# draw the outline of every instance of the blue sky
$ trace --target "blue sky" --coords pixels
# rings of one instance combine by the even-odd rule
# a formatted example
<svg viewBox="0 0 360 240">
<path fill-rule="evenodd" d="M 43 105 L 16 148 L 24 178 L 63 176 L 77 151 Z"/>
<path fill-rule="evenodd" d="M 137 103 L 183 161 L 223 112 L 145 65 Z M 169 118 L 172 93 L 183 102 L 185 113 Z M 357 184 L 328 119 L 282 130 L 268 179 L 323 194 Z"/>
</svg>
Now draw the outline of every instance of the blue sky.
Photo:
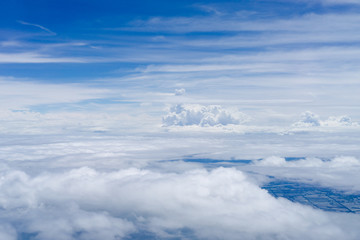
<svg viewBox="0 0 360 240">
<path fill-rule="evenodd" d="M 7 76 L 24 77 L 52 81 L 77 81 L 92 78 L 118 76 L 141 66 L 156 63 L 185 62 L 191 54 L 197 60 L 207 57 L 218 57 L 228 54 L 234 54 L 246 52 L 267 52 L 272 50 L 317 49 L 326 46 L 357 46 L 357 39 L 328 39 L 331 30 L 324 20 L 329 24 L 339 16 L 349 15 L 355 17 L 359 9 L 357 4 L 340 4 L 336 1 L 302 1 L 242 1 L 217 2 L 213 1 L 196 2 L 192 1 L 126 1 L 14 1 L 1 3 L 1 11 L 2 53 L 33 53 L 22 61 L 31 64 L 12 64 L 10 60 L 2 60 L 2 73 Z M 266 42 L 267 37 L 298 37 L 292 32 L 297 31 L 305 35 L 314 34 L 316 25 L 325 32 L 322 39 L 300 39 L 296 41 L 288 39 L 283 42 Z M 282 21 L 290 25 L 293 20 L 300 23 L 297 25 L 276 29 L 268 23 Z M 253 37 L 263 41 L 252 45 Z M 345 30 L 344 25 L 334 26 Z M 217 44 L 210 44 L 209 42 L 222 42 Z M 61 62 L 54 64 L 47 64 L 50 62 Z M 73 64 L 80 61 L 84 64 Z M 172 59 L 176 54 L 178 59 Z M 262 23 L 266 24 L 259 28 Z"/>
</svg>

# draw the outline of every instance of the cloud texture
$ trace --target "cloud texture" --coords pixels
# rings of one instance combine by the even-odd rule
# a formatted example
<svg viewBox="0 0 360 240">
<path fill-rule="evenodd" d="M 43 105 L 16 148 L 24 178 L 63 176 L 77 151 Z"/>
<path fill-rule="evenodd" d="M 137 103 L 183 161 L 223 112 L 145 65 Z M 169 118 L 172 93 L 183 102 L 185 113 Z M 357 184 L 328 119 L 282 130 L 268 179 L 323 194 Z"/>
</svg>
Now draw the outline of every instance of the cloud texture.
<svg viewBox="0 0 360 240">
<path fill-rule="evenodd" d="M 360 217 L 342 214 L 326 213 L 282 199 L 276 199 L 247 179 L 243 173 L 234 169 L 219 168 L 209 172 L 201 169 L 178 173 L 163 173 L 132 168 L 117 171 L 103 172 L 84 167 L 60 173 L 45 173 L 31 177 L 24 172 L 4 167 L 1 171 L 0 194 L 1 215 L 0 220 L 0 235 L 5 240 L 17 239 L 21 234 L 31 236 L 35 239 L 121 239 L 132 234 L 151 233 L 161 239 L 177 237 L 183 239 L 263 239 L 357 239 L 360 235 L 360 231 L 355 228 L 347 229 L 349 223 L 360 224 Z"/>
<path fill-rule="evenodd" d="M 169 113 L 163 117 L 163 122 L 164 126 L 186 126 L 190 125 L 207 126 L 225 125 L 234 124 L 240 124 L 245 122 L 249 119 L 246 115 L 236 110 L 225 109 L 218 105 L 212 105 L 206 106 L 195 104 L 180 104 L 173 106 L 169 109 Z"/>
</svg>

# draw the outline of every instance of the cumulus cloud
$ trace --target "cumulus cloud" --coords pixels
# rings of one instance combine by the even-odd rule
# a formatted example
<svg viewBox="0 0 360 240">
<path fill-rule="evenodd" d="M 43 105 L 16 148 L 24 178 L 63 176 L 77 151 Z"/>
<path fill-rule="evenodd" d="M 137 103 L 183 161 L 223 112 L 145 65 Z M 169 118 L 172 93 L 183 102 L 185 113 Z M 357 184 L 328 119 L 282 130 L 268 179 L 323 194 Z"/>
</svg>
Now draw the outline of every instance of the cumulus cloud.
<svg viewBox="0 0 360 240">
<path fill-rule="evenodd" d="M 248 117 L 244 114 L 235 109 L 226 109 L 218 105 L 209 105 L 207 106 L 195 104 L 180 104 L 173 106 L 169 109 L 169 113 L 163 117 L 163 122 L 164 126 L 187 126 L 191 125 L 204 126 L 228 125 L 231 124 L 240 124 L 248 121 Z"/>
<path fill-rule="evenodd" d="M 309 111 L 307 111 L 301 114 L 301 120 L 300 120 L 292 125 L 294 126 L 297 127 L 307 127 L 316 126 L 320 126 L 320 123 L 319 116 Z"/>
<path fill-rule="evenodd" d="M 360 125 L 356 122 L 353 122 L 350 117 L 345 115 L 343 116 L 331 116 L 326 120 L 322 121 L 319 116 L 309 111 L 305 111 L 307 112 L 302 113 L 301 118 L 299 121 L 296 122 L 291 126 L 296 127 L 320 127 L 318 126 L 335 127 L 353 126 L 357 126 Z"/>
<path fill-rule="evenodd" d="M 4 236 L 4 240 L 17 239 L 18 236 L 26 234 L 40 240 L 50 239 L 120 239 L 144 232 L 150 232 L 160 239 L 168 239 L 174 237 L 185 239 L 333 239 L 359 239 L 360 233 L 357 227 L 348 229 L 347 221 L 359 226 L 360 216 L 341 214 L 327 213 L 283 199 L 276 199 L 252 182 L 239 170 L 220 168 L 210 171 L 200 169 L 179 173 L 163 173 L 132 168 L 116 171 L 102 172 L 85 167 L 60 173 L 44 173 L 37 176 L 29 176 L 24 172 L 9 168 L 1 171 L 0 192 L 0 236 Z"/>
</svg>

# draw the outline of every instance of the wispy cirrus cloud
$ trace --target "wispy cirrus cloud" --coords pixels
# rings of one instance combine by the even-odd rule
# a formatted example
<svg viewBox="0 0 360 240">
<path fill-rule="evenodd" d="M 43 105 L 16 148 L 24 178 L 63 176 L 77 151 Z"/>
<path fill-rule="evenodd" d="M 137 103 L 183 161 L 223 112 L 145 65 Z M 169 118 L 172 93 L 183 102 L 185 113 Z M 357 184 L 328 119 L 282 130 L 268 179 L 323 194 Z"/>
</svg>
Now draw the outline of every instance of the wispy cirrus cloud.
<svg viewBox="0 0 360 240">
<path fill-rule="evenodd" d="M 27 22 L 20 20 L 17 21 L 17 22 L 23 25 L 26 25 L 35 27 L 40 29 L 52 35 L 57 35 L 56 33 L 45 27 L 41 25 Z"/>
<path fill-rule="evenodd" d="M 324 5 L 359 5 L 360 3 L 358 0 L 318 0 L 314 1 L 311 2 L 319 2 Z M 304 0 L 302 1 L 307 1 L 305 0 Z"/>
<path fill-rule="evenodd" d="M 316 14 L 309 14 L 299 15 L 301 16 L 283 18 L 279 17 L 275 19 L 268 20 L 260 18 L 245 18 L 234 15 L 216 16 L 171 17 L 154 17 L 147 20 L 138 20 L 130 23 L 128 27 L 109 29 L 110 30 L 117 30 L 157 32 L 176 32 L 180 33 L 191 32 L 206 32 L 227 31 L 231 32 L 244 31 L 252 31 L 256 32 L 263 31 L 283 31 L 306 32 L 321 32 L 339 30 L 351 30 L 359 26 L 355 23 L 359 20 L 359 16 L 355 14 L 351 14 L 343 15 L 334 13 Z M 337 24 L 330 24 L 335 22 Z"/>
</svg>

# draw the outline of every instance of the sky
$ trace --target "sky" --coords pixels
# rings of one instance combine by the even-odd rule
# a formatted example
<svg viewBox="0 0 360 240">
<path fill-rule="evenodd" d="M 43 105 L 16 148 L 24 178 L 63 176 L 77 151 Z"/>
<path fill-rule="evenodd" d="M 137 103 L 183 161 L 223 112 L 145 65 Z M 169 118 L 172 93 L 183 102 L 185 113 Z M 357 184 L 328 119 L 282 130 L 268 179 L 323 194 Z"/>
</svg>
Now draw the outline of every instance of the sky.
<svg viewBox="0 0 360 240">
<path fill-rule="evenodd" d="M 316 239 L 359 239 L 360 232 L 357 228 L 360 218 L 357 214 L 331 213 L 272 196 L 262 187 L 271 177 L 315 184 L 357 194 L 360 190 L 358 171 L 360 167 L 360 94 L 360 0 L 232 0 L 227 1 L 153 0 L 116 1 L 106 0 L 14 0 L 0 2 L 0 238 L 5 240 L 50 239 L 233 239 Z M 226 160 L 250 160 L 250 165 L 229 165 Z M 225 163 L 209 166 L 205 160 L 215 160 Z M 296 158 L 296 162 L 287 162 L 286 158 Z"/>
</svg>

